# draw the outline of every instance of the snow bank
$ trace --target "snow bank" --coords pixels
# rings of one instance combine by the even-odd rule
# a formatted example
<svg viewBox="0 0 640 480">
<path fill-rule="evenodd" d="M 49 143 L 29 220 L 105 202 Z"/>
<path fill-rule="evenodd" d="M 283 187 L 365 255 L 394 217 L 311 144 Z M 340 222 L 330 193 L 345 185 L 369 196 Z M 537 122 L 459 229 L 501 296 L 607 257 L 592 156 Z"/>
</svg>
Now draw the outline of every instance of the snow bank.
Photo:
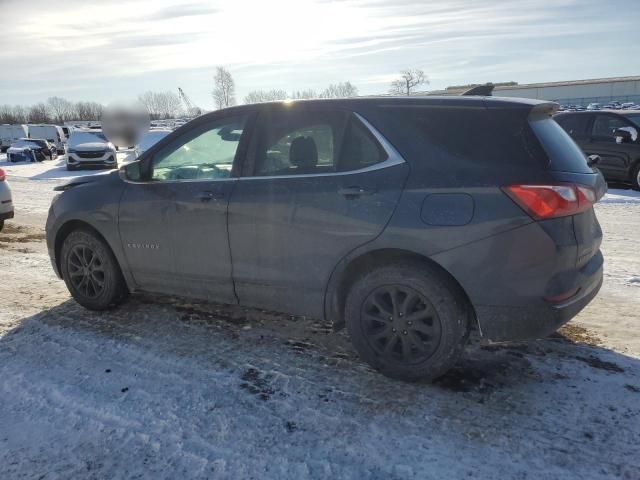
<svg viewBox="0 0 640 480">
<path fill-rule="evenodd" d="M 640 191 L 629 190 L 615 189 L 609 189 L 607 193 L 600 201 L 600 203 L 610 204 L 617 203 L 640 203 Z"/>
</svg>

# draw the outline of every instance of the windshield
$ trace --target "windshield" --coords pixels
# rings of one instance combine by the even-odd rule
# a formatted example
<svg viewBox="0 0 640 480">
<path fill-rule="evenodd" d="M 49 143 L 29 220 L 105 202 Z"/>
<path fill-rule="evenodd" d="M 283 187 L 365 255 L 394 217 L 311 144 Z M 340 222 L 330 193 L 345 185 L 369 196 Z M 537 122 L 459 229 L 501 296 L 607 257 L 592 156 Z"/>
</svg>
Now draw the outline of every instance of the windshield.
<svg viewBox="0 0 640 480">
<path fill-rule="evenodd" d="M 22 147 L 38 148 L 42 147 L 37 142 L 30 140 L 25 139 L 21 139 L 17 141 L 11 146 L 14 147 L 20 148 Z"/>
<path fill-rule="evenodd" d="M 625 117 L 632 122 L 637 126 L 640 127 L 640 112 L 636 112 L 632 113 L 624 114 Z"/>
<path fill-rule="evenodd" d="M 85 143 L 97 143 L 95 142 L 104 143 L 108 142 L 106 138 L 102 132 L 97 131 L 95 132 L 73 132 L 69 140 L 69 145 L 72 146 Z"/>
</svg>

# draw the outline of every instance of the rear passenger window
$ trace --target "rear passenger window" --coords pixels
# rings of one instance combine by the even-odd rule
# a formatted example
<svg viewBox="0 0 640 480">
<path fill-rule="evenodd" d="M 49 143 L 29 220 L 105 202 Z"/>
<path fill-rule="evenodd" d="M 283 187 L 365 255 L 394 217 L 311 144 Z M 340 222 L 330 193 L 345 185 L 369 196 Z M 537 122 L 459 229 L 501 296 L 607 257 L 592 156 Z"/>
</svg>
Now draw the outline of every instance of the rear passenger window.
<svg viewBox="0 0 640 480">
<path fill-rule="evenodd" d="M 589 115 L 580 114 L 576 115 L 562 115 L 554 118 L 561 127 L 574 139 L 578 139 L 586 137 L 587 126 L 589 119 Z"/>
<path fill-rule="evenodd" d="M 313 173 L 317 171 L 334 171 L 334 146 L 333 129 L 329 123 L 323 124 L 311 125 L 286 133 L 275 142 L 267 146 L 260 164 L 258 174 L 263 175 L 293 174 L 300 173 Z"/>
<path fill-rule="evenodd" d="M 273 176 L 327 173 L 336 171 L 338 147 L 342 138 L 347 115 L 341 112 L 292 110 L 289 107 L 261 114 L 259 118 L 260 129 L 253 150 L 255 167 L 254 176 Z"/>
<path fill-rule="evenodd" d="M 387 157 L 385 152 L 363 123 L 358 120 L 355 115 L 345 111 L 311 110 L 293 110 L 289 107 L 262 114 L 259 120 L 259 131 L 250 155 L 253 155 L 255 165 L 253 175 L 258 176 L 281 176 L 322 174 L 358 170 L 384 161 Z"/>
</svg>

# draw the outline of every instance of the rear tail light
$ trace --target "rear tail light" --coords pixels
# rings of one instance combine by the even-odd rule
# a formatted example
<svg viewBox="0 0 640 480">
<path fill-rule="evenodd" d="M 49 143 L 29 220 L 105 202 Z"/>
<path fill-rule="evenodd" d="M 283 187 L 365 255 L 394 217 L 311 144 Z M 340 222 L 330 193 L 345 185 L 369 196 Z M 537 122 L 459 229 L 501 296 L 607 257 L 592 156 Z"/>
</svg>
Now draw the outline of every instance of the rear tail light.
<svg viewBox="0 0 640 480">
<path fill-rule="evenodd" d="M 4 170 L 2 169 L 0 169 L 0 181 L 4 181 L 6 178 L 6 174 Z"/>
<path fill-rule="evenodd" d="M 596 193 L 592 188 L 580 185 L 570 184 L 559 184 L 557 185 L 513 185 L 502 188 L 504 192 L 531 216 L 535 219 L 540 220 L 574 215 L 587 210 L 593 206 L 596 201 Z"/>
</svg>

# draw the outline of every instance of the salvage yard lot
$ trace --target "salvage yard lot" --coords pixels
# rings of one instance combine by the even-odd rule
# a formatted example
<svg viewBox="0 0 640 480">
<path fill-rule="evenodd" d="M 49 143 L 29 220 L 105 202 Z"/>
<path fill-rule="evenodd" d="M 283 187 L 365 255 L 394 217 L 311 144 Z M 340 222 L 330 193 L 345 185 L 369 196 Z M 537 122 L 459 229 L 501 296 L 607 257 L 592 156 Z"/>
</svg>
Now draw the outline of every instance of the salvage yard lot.
<svg viewBox="0 0 640 480">
<path fill-rule="evenodd" d="M 76 305 L 50 267 L 43 238 L 44 219 L 56 185 L 67 175 L 62 157 L 53 163 L 8 165 L 1 156 L 0 167 L 8 171 L 16 205 L 16 220 L 7 222 L 0 241 L 0 478 L 409 478 L 611 478 L 640 479 L 640 259 L 640 195 L 630 190 L 613 189 L 596 208 L 604 233 L 605 283 L 599 297 L 557 335 L 544 340 L 508 346 L 471 346 L 458 367 L 434 384 L 407 384 L 383 378 L 357 359 L 343 332 L 332 332 L 329 325 L 317 320 L 176 299 L 136 296 L 120 309 L 104 313 L 89 312 Z"/>
</svg>

